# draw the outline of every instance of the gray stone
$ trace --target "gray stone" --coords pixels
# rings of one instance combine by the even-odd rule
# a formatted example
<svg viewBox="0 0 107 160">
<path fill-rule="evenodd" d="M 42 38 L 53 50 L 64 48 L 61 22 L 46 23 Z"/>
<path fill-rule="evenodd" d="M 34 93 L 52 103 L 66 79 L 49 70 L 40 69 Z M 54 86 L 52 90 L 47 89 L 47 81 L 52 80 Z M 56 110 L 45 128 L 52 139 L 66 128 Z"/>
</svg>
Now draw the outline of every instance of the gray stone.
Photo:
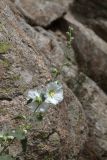
<svg viewBox="0 0 107 160">
<path fill-rule="evenodd" d="M 74 4 L 73 2 L 71 6 L 73 13 L 77 13 L 79 15 L 77 16 L 82 15 L 84 17 L 91 18 L 95 18 L 95 19 L 100 17 L 103 18 L 107 18 L 107 11 L 106 13 L 107 7 L 107 1 L 105 0 L 102 1 L 98 0 L 89 0 L 91 1 L 85 0 L 74 0 Z M 100 9 L 100 13 L 99 11 Z"/>
<path fill-rule="evenodd" d="M 50 42 L 52 41 L 53 36 L 48 36 L 45 31 L 38 33 L 34 30 L 28 25 L 26 25 L 29 29 L 28 34 L 23 28 L 22 19 L 19 13 L 13 4 L 6 0 L 0 0 L 0 18 L 2 26 L 2 30 L 0 30 L 1 37 L 0 37 L 2 41 L 10 44 L 10 48 L 4 53 L 0 53 L 0 81 L 1 79 L 0 88 L 0 107 L 1 111 L 0 120 L 0 128 L 1 130 L 13 128 L 18 125 L 17 121 L 13 120 L 14 116 L 18 114 L 31 114 L 26 104 L 25 91 L 31 88 L 38 87 L 47 84 L 49 80 L 51 80 L 50 68 L 51 64 L 49 57 L 53 60 L 53 64 L 56 61 L 56 66 L 59 62 L 55 60 L 59 55 L 63 58 L 64 53 L 58 44 L 55 39 L 50 46 Z M 36 160 L 40 159 L 41 160 L 45 158 L 49 155 L 54 159 L 55 158 L 63 160 L 67 160 L 73 154 L 77 156 L 82 147 L 86 139 L 87 133 L 87 126 L 85 118 L 84 112 L 81 105 L 78 100 L 69 88 L 65 84 L 62 80 L 64 88 L 64 101 L 60 104 L 54 108 L 50 108 L 42 122 L 32 124 L 34 128 L 32 132 L 28 134 L 28 146 L 27 150 L 26 159 L 32 159 Z M 60 143 L 54 147 L 49 141 L 49 137 L 56 133 L 59 135 Z M 29 36 L 36 32 L 39 41 L 41 41 L 41 46 L 39 46 L 40 43 L 36 40 L 37 43 L 35 45 L 35 37 L 34 39 Z M 51 58 L 51 57 L 55 50 L 56 57 Z M 11 148 L 10 150 L 15 154 L 17 153 Z M 54 49 L 50 50 L 51 46 L 52 44 Z M 45 37 L 43 32 L 47 35 Z M 50 54 L 47 57 L 46 54 Z M 45 50 L 45 52 L 42 51 Z M 23 157 L 20 158 L 23 159 Z"/>
<path fill-rule="evenodd" d="M 67 7 L 64 7 L 63 3 L 61 2 L 63 4 L 61 4 L 57 1 L 58 2 L 53 1 L 43 0 L 23 0 L 19 1 L 21 0 L 16 0 L 15 3 L 16 5 L 25 17 L 28 19 L 29 23 L 42 26 L 46 27 L 47 26 L 50 24 L 51 24 L 52 21 L 56 20 L 56 19 L 61 17 L 66 11 Z"/>
<path fill-rule="evenodd" d="M 106 71 L 107 65 L 107 43 L 100 38 L 100 37 L 95 34 L 95 32 L 88 28 L 73 17 L 74 16 L 69 14 L 65 16 L 65 18 L 69 24 L 70 25 L 74 28 L 74 35 L 73 46 L 77 55 L 77 57 L 80 69 L 81 70 L 91 77 L 93 79 L 105 90 L 107 90 L 107 80 L 106 82 L 107 76 L 107 69 Z"/>
<path fill-rule="evenodd" d="M 80 74 L 79 79 L 78 77 L 77 85 L 75 88 L 75 93 L 79 100 L 83 106 L 87 118 L 89 129 L 89 134 L 87 142 L 85 148 L 84 146 L 84 150 L 88 150 L 90 153 L 93 152 L 94 152 L 96 157 L 102 157 L 102 160 L 104 155 L 105 155 L 105 160 L 107 157 L 106 158 L 107 146 L 107 97 L 103 91 L 97 86 L 95 82 L 94 82 L 89 78 L 83 74 Z"/>
</svg>

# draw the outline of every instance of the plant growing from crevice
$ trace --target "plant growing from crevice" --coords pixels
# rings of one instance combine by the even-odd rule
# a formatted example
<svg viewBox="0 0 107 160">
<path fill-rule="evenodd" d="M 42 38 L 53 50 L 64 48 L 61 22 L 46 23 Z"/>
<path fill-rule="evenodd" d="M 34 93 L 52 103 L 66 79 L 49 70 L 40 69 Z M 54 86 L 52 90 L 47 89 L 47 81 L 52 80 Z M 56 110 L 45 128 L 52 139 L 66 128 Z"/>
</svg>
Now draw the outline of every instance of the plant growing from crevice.
<svg viewBox="0 0 107 160">
<path fill-rule="evenodd" d="M 73 33 L 74 29 L 70 26 L 69 25 L 68 32 L 67 30 L 66 35 L 67 39 L 65 47 L 63 48 L 64 52 L 64 56 L 65 58 L 62 65 L 59 67 L 53 66 L 51 69 L 51 73 L 54 79 L 57 79 L 58 77 L 62 72 L 64 66 L 65 66 L 69 67 L 71 64 L 71 62 L 74 63 L 72 60 L 72 59 L 69 58 L 67 54 L 67 53 L 73 51 L 71 50 L 72 48 L 72 44 L 73 38 L 74 40 Z"/>
<path fill-rule="evenodd" d="M 73 34 L 73 30 L 74 30 L 70 25 L 67 32 L 66 31 L 67 39 L 67 48 L 71 48 L 72 40 L 74 39 Z"/>
<path fill-rule="evenodd" d="M 15 156 L 17 157 L 11 157 L 13 156 L 9 155 L 9 148 L 16 140 L 20 141 L 20 142 L 22 146 L 22 151 L 21 155 L 26 155 L 26 154 L 28 139 L 27 134 L 28 136 L 28 132 L 32 131 L 32 123 L 35 123 L 35 121 L 42 121 L 43 119 L 43 117 L 47 111 L 51 106 L 55 106 L 63 100 L 63 88 L 62 84 L 58 81 L 51 81 L 45 86 L 41 88 L 41 87 L 37 89 L 38 88 L 32 89 L 27 91 L 26 94 L 27 105 L 31 112 L 31 114 L 29 117 L 26 115 L 18 115 L 13 118 L 15 120 L 20 120 L 21 122 L 24 121 L 24 124 L 19 125 L 18 127 L 13 129 L 9 131 L 0 133 L 0 139 L 1 147 L 0 156 L 0 160 L 17 160 L 17 159 L 19 155 Z"/>
<path fill-rule="evenodd" d="M 27 146 L 28 142 L 28 131 L 29 133 L 32 129 L 33 131 L 32 124 L 32 120 L 34 124 L 36 119 L 36 121 L 42 121 L 45 114 L 51 106 L 55 106 L 61 102 L 62 102 L 64 97 L 63 94 L 63 87 L 61 83 L 57 80 L 59 75 L 60 75 L 63 67 L 64 66 L 69 64 L 65 63 L 58 69 L 57 67 L 52 67 L 51 71 L 53 79 L 52 77 L 52 79 L 46 86 L 37 88 L 31 89 L 26 92 L 26 103 L 31 112 L 31 114 L 29 117 L 26 115 L 21 115 L 21 114 L 14 117 L 14 120 L 24 121 L 24 123 L 23 125 L 21 124 L 15 128 L 14 128 L 9 131 L 0 133 L 0 145 L 1 143 L 0 150 L 0 160 L 17 160 L 20 155 L 26 155 Z M 21 154 L 14 157 L 10 155 L 9 154 L 9 148 L 16 140 L 20 141 L 20 142 L 22 146 L 22 152 Z M 73 39 L 72 34 L 73 30 L 70 26 L 69 29 L 67 33 L 67 48 L 71 48 L 71 44 Z M 7 52 L 10 48 L 11 47 L 9 43 L 0 42 L 0 53 L 7 53 Z M 45 159 L 51 159 L 51 157 L 45 157 Z"/>
</svg>

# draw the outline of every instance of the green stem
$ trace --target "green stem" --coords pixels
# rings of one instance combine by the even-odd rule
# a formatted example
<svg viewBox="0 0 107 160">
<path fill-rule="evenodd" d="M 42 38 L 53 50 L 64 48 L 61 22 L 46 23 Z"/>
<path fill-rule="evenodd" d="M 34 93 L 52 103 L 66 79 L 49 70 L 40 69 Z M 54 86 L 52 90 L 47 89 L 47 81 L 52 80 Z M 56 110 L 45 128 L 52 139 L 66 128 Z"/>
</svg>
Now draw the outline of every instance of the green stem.
<svg viewBox="0 0 107 160">
<path fill-rule="evenodd" d="M 39 105 L 35 108 L 34 113 L 35 113 L 37 109 L 38 109 L 40 105 Z"/>
</svg>

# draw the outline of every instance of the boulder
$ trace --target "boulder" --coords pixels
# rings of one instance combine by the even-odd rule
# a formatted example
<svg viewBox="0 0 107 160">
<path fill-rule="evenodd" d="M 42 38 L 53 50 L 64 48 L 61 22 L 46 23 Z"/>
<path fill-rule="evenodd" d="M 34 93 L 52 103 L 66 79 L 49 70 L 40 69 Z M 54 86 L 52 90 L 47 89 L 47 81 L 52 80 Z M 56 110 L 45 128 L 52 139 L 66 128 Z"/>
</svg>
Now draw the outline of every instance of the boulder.
<svg viewBox="0 0 107 160">
<path fill-rule="evenodd" d="M 100 17 L 106 19 L 107 17 L 107 11 L 106 13 L 107 5 L 107 1 L 105 0 L 102 1 L 98 0 L 89 0 L 91 1 L 85 0 L 74 0 L 74 1 L 71 6 L 73 13 L 77 13 L 78 15 L 82 15 L 84 17 L 91 18 L 95 18 L 95 19 Z M 99 11 L 100 9 L 100 13 Z"/>
<path fill-rule="evenodd" d="M 48 32 L 44 29 L 40 27 L 35 27 L 35 30 L 29 25 L 22 19 L 21 18 L 20 23 L 22 28 L 30 38 L 32 38 L 35 43 L 37 47 L 38 52 L 42 55 L 43 55 L 45 63 L 49 66 L 50 66 L 50 72 L 52 68 L 52 67 L 56 67 L 61 73 L 64 80 L 64 82 L 66 82 L 72 79 L 72 81 L 75 81 L 75 78 L 78 74 L 78 64 L 77 64 L 75 55 L 74 51 L 72 47 L 71 48 L 67 48 L 66 45 L 66 38 L 62 33 L 57 31 L 56 34 L 53 32 L 49 30 L 48 31 Z"/>
<path fill-rule="evenodd" d="M 79 21 L 86 25 L 90 28 L 100 37 L 105 41 L 107 42 L 107 21 L 106 23 L 107 15 L 106 11 L 107 7 L 107 2 L 106 0 L 102 1 L 98 0 L 99 1 L 95 0 L 88 1 L 86 0 L 80 0 L 76 1 L 76 0 L 70 5 L 70 7 L 71 5 L 70 10 L 72 13 L 78 20 Z M 99 11 L 100 9 L 100 13 Z"/>
<path fill-rule="evenodd" d="M 20 14 L 15 7 L 10 1 L 6 0 L 0 0 L 0 18 L 1 22 L 0 31 L 0 78 L 1 83 L 0 84 L 0 131 L 9 130 L 7 129 L 15 128 L 19 123 L 13 119 L 16 115 L 20 114 L 27 115 L 31 114 L 29 108 L 27 107 L 25 93 L 29 89 L 40 86 L 45 85 L 51 80 L 50 68 L 51 64 L 50 60 L 53 53 L 50 49 L 52 44 L 48 44 L 52 39 L 47 34 L 42 36 L 42 31 L 37 35 L 39 36 L 38 40 L 42 42 L 41 47 L 39 42 L 35 44 L 35 39 L 31 38 L 30 35 L 37 34 L 37 32 L 23 20 Z M 32 124 L 34 127 L 31 133 L 28 134 L 28 146 L 26 156 L 27 160 L 31 159 L 35 160 L 52 159 L 56 159 L 67 160 L 78 156 L 78 154 L 82 148 L 87 136 L 87 126 L 84 112 L 80 103 L 72 92 L 66 85 L 63 80 L 62 82 L 64 89 L 64 98 L 63 102 L 54 108 L 50 108 L 46 115 L 40 123 L 36 122 Z M 56 56 L 63 55 L 62 51 L 56 40 L 53 42 Z M 14 149 L 17 147 L 15 147 L 9 148 L 9 152 L 15 155 L 19 154 L 20 148 Z M 28 32 L 25 31 L 25 23 L 28 30 Z M 56 58 L 52 57 L 53 61 L 56 61 Z M 45 49 L 44 53 L 42 49 Z M 46 56 L 47 53 L 50 56 Z M 19 143 L 18 147 L 20 147 Z M 61 77 L 58 78 L 62 79 Z M 23 157 L 20 158 L 23 159 Z"/>
<path fill-rule="evenodd" d="M 88 19 L 85 21 L 84 21 L 96 34 L 106 42 L 107 42 L 107 21 L 103 19 L 99 18 L 95 19 Z"/>
<path fill-rule="evenodd" d="M 75 50 L 77 59 L 79 64 L 80 70 L 82 70 L 84 72 L 94 80 L 106 91 L 107 91 L 107 80 L 106 82 L 107 76 L 107 72 L 106 67 L 107 69 L 107 62 L 106 64 L 107 58 L 107 43 L 103 40 L 97 35 L 96 36 L 95 32 L 90 29 L 74 18 L 74 16 L 68 13 L 65 17 L 66 20 L 69 26 L 70 24 L 74 29 L 74 35 L 73 46 Z"/>
<path fill-rule="evenodd" d="M 16 0 L 15 3 L 18 8 L 21 12 L 26 18 L 30 24 L 35 25 L 43 26 L 45 27 L 51 24 L 51 22 L 63 16 L 63 15 L 66 11 L 67 10 L 67 6 L 65 5 L 64 7 L 65 1 L 57 1 L 53 0 L 55 1 L 41 0 L 42 1 L 38 0 L 23 0 L 19 1 L 21 0 Z M 69 1 L 69 0 L 67 2 L 68 5 Z"/>
<path fill-rule="evenodd" d="M 79 100 L 83 106 L 87 119 L 89 130 L 88 139 L 84 148 L 84 155 L 86 155 L 86 152 L 91 158 L 92 159 L 98 159 L 107 159 L 107 154 L 106 156 L 107 150 L 107 95 L 97 86 L 95 82 L 82 73 L 81 73 L 78 78 L 76 85 L 74 87 L 74 91 Z M 70 81 L 69 83 L 69 87 L 71 87 L 70 85 Z"/>
</svg>

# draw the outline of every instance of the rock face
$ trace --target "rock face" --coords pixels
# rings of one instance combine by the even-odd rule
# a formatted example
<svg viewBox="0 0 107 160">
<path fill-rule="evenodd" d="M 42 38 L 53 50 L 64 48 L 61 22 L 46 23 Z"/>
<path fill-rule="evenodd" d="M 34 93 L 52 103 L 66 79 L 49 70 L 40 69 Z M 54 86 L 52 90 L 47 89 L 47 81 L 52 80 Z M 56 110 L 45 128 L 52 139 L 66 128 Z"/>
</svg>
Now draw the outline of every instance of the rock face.
<svg viewBox="0 0 107 160">
<path fill-rule="evenodd" d="M 84 15 L 89 18 L 97 18 L 101 17 L 103 18 L 107 18 L 107 12 L 106 14 L 107 5 L 107 1 L 105 0 L 102 1 L 98 0 L 99 1 L 95 0 L 89 0 L 91 1 L 85 0 L 75 0 L 73 4 L 73 8 L 72 6 L 73 11 L 83 15 L 84 17 Z M 99 11 L 100 9 L 100 13 Z"/>
<path fill-rule="evenodd" d="M 106 21 L 107 15 L 106 10 L 107 6 L 107 2 L 106 0 L 104 1 L 98 1 L 100 0 L 96 1 L 97 0 L 90 1 L 84 0 L 80 0 L 78 1 L 74 1 L 74 3 L 72 3 L 71 8 L 72 11 L 76 18 L 80 21 L 85 24 L 90 28 L 100 37 L 105 41 L 107 42 L 107 26 Z M 100 13 L 99 11 L 100 9 Z"/>
<path fill-rule="evenodd" d="M 36 55 L 35 52 L 38 54 L 32 42 L 31 41 L 22 30 L 19 29 L 19 25 L 16 18 L 12 12 L 9 7 L 5 7 L 4 9 L 4 13 L 3 11 L 1 16 L 2 16 L 1 22 L 2 26 L 3 24 L 1 34 L 3 38 L 2 37 L 2 41 L 5 43 L 9 43 L 10 44 L 10 48 L 8 52 L 5 54 L 1 54 L 1 65 L 3 72 L 1 75 L 1 83 L 0 85 L 1 89 L 0 93 L 1 91 L 0 97 L 2 98 L 6 96 L 9 98 L 13 98 L 15 96 L 22 94 L 27 88 L 27 84 L 31 84 L 31 86 L 35 85 L 35 86 L 39 84 L 41 82 L 39 81 L 45 82 L 45 77 L 49 78 L 50 76 L 41 56 L 42 55 Z M 37 78 L 38 80 L 37 75 L 39 75 L 39 72 L 41 72 L 41 79 L 40 81 L 40 77 L 38 82 Z M 8 17 L 6 17 L 5 12 L 8 12 Z M 5 33 L 4 28 L 8 30 Z M 32 68 L 37 68 L 35 69 L 31 71 Z M 10 28 L 10 30 L 7 29 Z"/>
<path fill-rule="evenodd" d="M 75 2 L 73 4 L 72 2 L 71 9 L 76 18 L 80 21 L 85 24 L 90 28 L 100 37 L 105 41 L 107 42 L 107 26 L 106 21 L 107 15 L 106 11 L 107 7 L 107 2 L 106 0 L 102 1 L 98 0 L 99 1 L 95 0 L 88 1 L 86 0 L 81 0 L 77 1 L 73 1 Z M 100 13 L 99 11 L 100 9 Z"/>
<path fill-rule="evenodd" d="M 1 110 L 0 119 L 0 130 L 4 130 L 6 129 L 15 127 L 18 123 L 16 121 L 12 120 L 15 115 L 20 114 L 30 114 L 26 104 L 26 102 L 24 94 L 27 89 L 33 88 L 41 85 L 45 85 L 51 78 L 50 71 L 51 62 L 55 63 L 56 66 L 60 65 L 56 59 L 57 59 L 58 54 L 60 59 L 64 60 L 64 55 L 63 51 L 58 44 L 56 39 L 51 33 L 49 34 L 45 31 L 43 29 L 35 30 L 24 21 L 15 7 L 10 1 L 0 0 L 0 17 L 1 23 L 0 34 L 0 38 L 2 50 L 0 53 L 0 77 L 1 81 L 0 86 L 0 112 Z M 84 112 L 80 103 L 71 90 L 69 90 L 65 83 L 62 81 L 64 88 L 64 101 L 59 105 L 52 109 L 50 109 L 42 122 L 38 124 L 34 124 L 34 131 L 29 136 L 28 150 L 25 159 L 29 160 L 30 159 L 36 160 L 51 159 L 69 160 L 77 156 L 83 146 L 86 139 L 87 131 L 87 126 Z M 9 149 L 10 153 L 17 154 L 13 147 Z M 51 55 L 55 52 L 55 57 Z M 17 148 L 18 152 L 21 150 Z M 62 79 L 61 75 L 59 78 Z M 53 36 L 54 40 L 52 42 Z M 35 35 L 38 37 L 33 36 Z M 23 159 L 23 157 L 20 158 Z"/>
<path fill-rule="evenodd" d="M 29 23 L 30 23 L 46 27 L 47 26 L 54 20 L 56 20 L 56 19 L 61 17 L 66 11 L 67 7 L 64 7 L 63 5 L 63 1 L 61 2 L 62 1 L 57 2 L 57 0 L 55 3 L 55 0 L 54 1 L 42 0 L 23 0 L 19 1 L 21 0 L 16 0 L 15 3 L 20 10 L 23 14 L 29 21 Z"/>
<path fill-rule="evenodd" d="M 107 70 L 106 72 L 107 65 L 106 60 L 107 62 L 107 43 L 104 41 L 99 37 L 90 29 L 85 26 L 77 20 L 72 16 L 69 14 L 65 16 L 65 18 L 74 29 L 74 37 L 75 37 L 73 42 L 73 46 L 76 52 L 79 65 L 80 65 L 80 69 L 95 80 L 99 85 L 103 87 L 104 90 L 107 90 L 107 85 L 106 81 L 107 77 Z"/>
<path fill-rule="evenodd" d="M 78 77 L 78 82 L 81 82 L 79 83 L 78 83 L 74 90 L 75 90 L 75 93 L 82 104 L 85 111 L 88 122 L 89 130 L 89 137 L 85 148 L 87 148 L 90 152 L 94 152 L 97 159 L 97 157 L 99 157 L 101 158 L 106 156 L 107 150 L 107 113 L 107 97 L 101 89 L 90 79 L 83 74 L 80 74 L 79 79 Z"/>
<path fill-rule="evenodd" d="M 107 1 L 94 1 L 79 0 L 77 1 L 75 0 L 73 4 L 70 9 L 70 13 L 69 13 L 65 16 L 65 20 L 66 20 L 68 24 L 66 25 L 71 25 L 74 29 L 74 34 L 73 47 L 76 53 L 77 60 L 79 65 L 80 71 L 82 70 L 83 72 L 89 76 L 94 80 L 102 87 L 104 91 L 107 91 L 106 74 L 107 76 L 106 67 L 107 51 L 106 28 L 107 28 L 106 21 L 106 9 Z M 107 135 L 106 137 L 107 122 L 106 124 L 107 118 L 106 114 L 107 108 L 107 97 L 105 93 L 99 88 L 95 82 L 94 82 L 84 74 L 80 74 L 78 77 L 78 73 L 75 78 L 75 83 L 72 82 L 72 78 L 68 80 L 67 84 L 75 93 L 82 105 L 85 111 L 89 128 L 89 133 L 88 138 L 83 150 L 82 156 L 80 156 L 80 160 L 83 159 L 87 160 L 88 159 L 97 159 L 106 160 L 107 158 L 107 150 L 106 152 L 107 144 Z M 100 13 L 98 12 L 99 8 L 103 8 L 102 9 Z"/>
<path fill-rule="evenodd" d="M 13 145 L 9 147 L 9 153 L 13 155 L 13 156 L 18 155 L 19 160 L 78 160 L 106 160 L 107 158 L 107 96 L 97 85 L 94 80 L 107 92 L 107 73 L 106 69 L 107 67 L 107 25 L 106 20 L 107 14 L 106 9 L 107 5 L 107 1 L 93 0 L 88 1 L 86 0 L 66 0 L 53 1 L 45 0 L 0 0 L 0 83 L 0 132 L 13 128 L 20 123 L 16 120 L 12 118 L 19 114 L 27 115 L 32 114 L 26 103 L 25 91 L 38 87 L 43 86 L 53 79 L 51 74 L 52 68 L 56 68 L 60 74 L 56 78 L 62 82 L 64 90 L 64 100 L 57 106 L 49 109 L 41 122 L 32 122 L 33 130 L 28 133 L 28 142 L 27 151 L 25 156 L 19 155 L 22 151 L 21 144 L 16 141 Z M 74 28 L 74 34 L 73 32 L 74 39 L 72 43 L 73 48 L 66 48 L 66 40 L 65 32 L 69 25 Z M 70 9 L 66 15 L 64 15 L 67 11 L 69 3 L 70 5 Z M 101 12 L 98 11 L 102 8 Z M 88 76 L 93 79 L 92 81 Z"/>
</svg>

